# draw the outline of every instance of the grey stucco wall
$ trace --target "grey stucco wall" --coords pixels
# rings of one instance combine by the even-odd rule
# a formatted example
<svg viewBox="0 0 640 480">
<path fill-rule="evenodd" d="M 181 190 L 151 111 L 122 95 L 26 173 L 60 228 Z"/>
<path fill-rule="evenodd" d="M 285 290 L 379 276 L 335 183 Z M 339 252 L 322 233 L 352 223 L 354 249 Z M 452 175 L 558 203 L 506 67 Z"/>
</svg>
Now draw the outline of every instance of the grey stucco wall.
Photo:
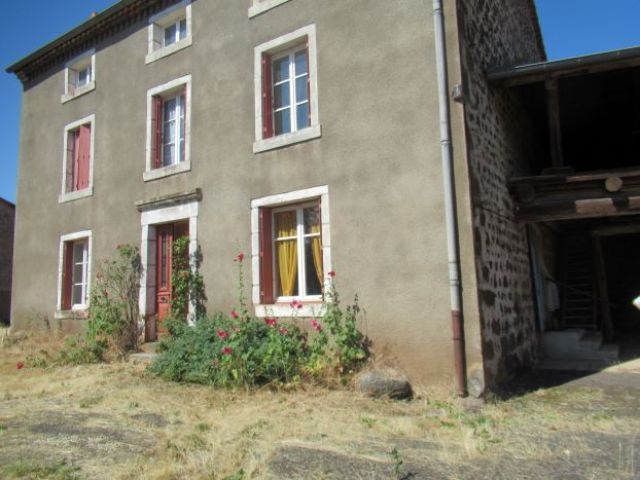
<svg viewBox="0 0 640 480">
<path fill-rule="evenodd" d="M 14 235 L 15 207 L 7 203 L 0 199 L 0 323 L 9 324 L 10 315 L 11 287 L 12 281 L 12 268 Z"/>
<path fill-rule="evenodd" d="M 527 117 L 522 114 L 517 96 L 506 89 L 489 85 L 484 76 L 485 68 L 492 66 L 506 66 L 544 60 L 544 53 L 540 50 L 534 25 L 530 0 L 459 0 L 460 57 L 462 65 L 465 102 L 466 145 L 469 165 L 473 211 L 474 238 L 485 372 L 487 384 L 491 386 L 510 375 L 518 367 L 532 364 L 535 359 L 536 334 L 526 226 L 514 220 L 514 204 L 507 189 L 506 180 L 515 173 L 525 171 L 530 162 L 528 156 L 534 151 Z"/>
<path fill-rule="evenodd" d="M 449 382 L 453 375 L 446 250 L 431 5 L 419 0 L 349 0 L 322 0 L 294 0 L 249 20 L 246 1 L 198 0 L 193 3 L 193 46 L 146 66 L 147 31 L 141 23 L 108 43 L 96 45 L 96 91 L 62 105 L 63 70 L 52 72 L 24 92 L 23 100 L 18 224 L 12 320 L 17 327 L 38 315 L 52 315 L 56 306 L 59 236 L 88 228 L 93 232 L 93 266 L 121 243 L 141 244 L 140 216 L 133 202 L 200 187 L 203 193 L 198 222 L 198 237 L 204 256 L 203 270 L 210 310 L 228 311 L 235 299 L 235 255 L 237 246 L 250 253 L 250 199 L 321 185 L 329 185 L 332 258 L 338 286 L 345 300 L 358 293 L 366 317 L 362 328 L 373 341 L 374 352 L 397 363 L 416 383 Z M 319 109 L 322 138 L 260 154 L 251 153 L 254 138 L 253 47 L 311 23 L 317 26 Z M 186 74 L 192 74 L 191 139 L 191 172 L 144 183 L 146 90 Z M 94 196 L 59 205 L 64 125 L 95 112 Z M 479 346 L 479 330 L 470 328 L 468 341 Z M 473 302 L 472 291 L 465 295 Z"/>
</svg>

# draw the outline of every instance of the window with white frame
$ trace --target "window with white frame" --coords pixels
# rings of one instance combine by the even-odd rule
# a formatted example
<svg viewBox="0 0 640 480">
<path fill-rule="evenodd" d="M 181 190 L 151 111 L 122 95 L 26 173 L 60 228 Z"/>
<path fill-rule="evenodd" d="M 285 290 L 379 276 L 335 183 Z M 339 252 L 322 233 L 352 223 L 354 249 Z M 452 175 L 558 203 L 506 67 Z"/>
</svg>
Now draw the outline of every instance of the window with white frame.
<svg viewBox="0 0 640 480">
<path fill-rule="evenodd" d="M 248 14 L 249 18 L 259 15 L 273 8 L 291 0 L 252 0 L 252 4 L 249 9 Z"/>
<path fill-rule="evenodd" d="M 95 50 L 90 50 L 67 63 L 65 70 L 65 88 L 61 100 L 63 103 L 95 89 Z"/>
<path fill-rule="evenodd" d="M 190 127 L 189 122 L 189 108 L 191 92 L 191 76 L 186 76 L 152 89 L 148 90 L 147 135 L 147 162 L 145 176 L 145 180 L 148 180 L 185 171 L 190 169 L 189 148 Z"/>
<path fill-rule="evenodd" d="M 60 244 L 60 263 L 59 278 L 58 311 L 83 311 L 88 308 L 90 287 L 91 231 L 86 231 L 62 236 Z"/>
<path fill-rule="evenodd" d="M 191 27 L 191 2 L 185 0 L 151 17 L 149 21 L 148 40 L 148 52 L 146 58 L 146 63 L 150 63 L 189 46 L 192 44 Z"/>
<path fill-rule="evenodd" d="M 91 115 L 70 124 L 65 127 L 63 144 L 62 191 L 58 201 L 62 202 L 92 195 L 93 191 L 93 172 L 95 124 L 95 115 Z"/>
<path fill-rule="evenodd" d="M 255 48 L 255 68 L 257 73 L 255 77 L 256 125 L 256 140 L 253 147 L 255 153 L 321 137 L 318 110 L 318 98 L 315 25 L 310 25 L 266 43 Z"/>
<path fill-rule="evenodd" d="M 285 315 L 290 314 L 289 304 L 295 300 L 308 308 L 299 314 L 310 314 L 309 306 L 321 304 L 328 274 L 331 270 L 330 239 L 328 216 L 328 188 L 323 186 L 252 200 L 252 216 L 253 298 L 258 316 L 264 314 L 268 311 L 276 315 Z"/>
</svg>

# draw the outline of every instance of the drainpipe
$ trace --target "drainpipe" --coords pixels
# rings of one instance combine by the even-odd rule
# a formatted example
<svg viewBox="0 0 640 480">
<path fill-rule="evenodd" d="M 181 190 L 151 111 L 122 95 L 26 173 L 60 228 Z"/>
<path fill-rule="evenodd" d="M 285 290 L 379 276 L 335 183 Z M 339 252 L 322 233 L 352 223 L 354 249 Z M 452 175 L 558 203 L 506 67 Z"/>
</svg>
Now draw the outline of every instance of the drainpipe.
<svg viewBox="0 0 640 480">
<path fill-rule="evenodd" d="M 446 49 L 442 0 L 433 0 L 434 29 L 436 53 L 436 63 L 438 83 L 440 127 L 440 140 L 441 148 L 447 240 L 452 328 L 454 357 L 457 391 L 458 395 L 463 397 L 467 395 L 465 344 L 462 311 L 460 269 L 458 249 L 458 236 L 453 168 L 453 159 L 451 141 L 451 125 L 449 106 Z"/>
</svg>

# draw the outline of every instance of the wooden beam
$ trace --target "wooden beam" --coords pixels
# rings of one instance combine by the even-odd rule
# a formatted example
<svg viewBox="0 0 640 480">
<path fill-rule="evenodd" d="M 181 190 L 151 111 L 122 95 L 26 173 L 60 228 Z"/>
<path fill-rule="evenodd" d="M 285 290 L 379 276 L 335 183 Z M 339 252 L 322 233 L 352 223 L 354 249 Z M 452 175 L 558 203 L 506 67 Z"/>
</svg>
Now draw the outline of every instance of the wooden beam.
<svg viewBox="0 0 640 480">
<path fill-rule="evenodd" d="M 559 93 L 559 80 L 554 78 L 545 81 L 545 85 L 547 102 L 547 112 L 549 128 L 550 150 L 551 153 L 552 167 L 562 167 L 564 163 L 563 161 L 562 142 L 560 116 Z"/>
</svg>

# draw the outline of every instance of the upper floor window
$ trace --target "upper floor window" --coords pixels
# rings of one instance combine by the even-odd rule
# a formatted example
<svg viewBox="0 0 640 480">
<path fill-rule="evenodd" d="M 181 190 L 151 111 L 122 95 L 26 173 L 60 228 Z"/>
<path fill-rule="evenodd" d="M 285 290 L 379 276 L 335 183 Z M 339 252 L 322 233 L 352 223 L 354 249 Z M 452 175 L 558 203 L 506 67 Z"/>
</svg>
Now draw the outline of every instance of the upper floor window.
<svg viewBox="0 0 640 480">
<path fill-rule="evenodd" d="M 94 124 L 95 116 L 91 115 L 66 126 L 64 136 L 64 148 L 62 190 L 59 201 L 63 202 L 91 195 L 93 194 L 92 181 L 94 146 Z"/>
<path fill-rule="evenodd" d="M 254 144 L 254 153 L 268 150 L 320 137 L 321 133 L 318 111 L 318 98 L 315 25 L 311 25 L 263 44 L 255 48 L 255 68 L 258 73 L 255 77 L 256 140 Z"/>
<path fill-rule="evenodd" d="M 191 4 L 190 0 L 185 0 L 151 17 L 149 21 L 148 40 L 148 52 L 146 58 L 146 63 L 150 63 L 189 46 L 192 44 L 191 27 Z"/>
<path fill-rule="evenodd" d="M 95 89 L 95 50 L 90 50 L 66 64 L 65 73 L 65 89 L 61 99 L 63 103 Z"/>
<path fill-rule="evenodd" d="M 191 95 L 191 76 L 188 75 L 149 90 L 147 94 L 147 142 L 146 167 L 143 180 L 150 180 L 190 170 L 190 149 L 189 144 L 190 134 L 189 107 Z"/>
<path fill-rule="evenodd" d="M 248 14 L 249 18 L 259 15 L 277 6 L 290 1 L 291 0 L 252 0 L 252 4 L 249 9 Z"/>
</svg>

